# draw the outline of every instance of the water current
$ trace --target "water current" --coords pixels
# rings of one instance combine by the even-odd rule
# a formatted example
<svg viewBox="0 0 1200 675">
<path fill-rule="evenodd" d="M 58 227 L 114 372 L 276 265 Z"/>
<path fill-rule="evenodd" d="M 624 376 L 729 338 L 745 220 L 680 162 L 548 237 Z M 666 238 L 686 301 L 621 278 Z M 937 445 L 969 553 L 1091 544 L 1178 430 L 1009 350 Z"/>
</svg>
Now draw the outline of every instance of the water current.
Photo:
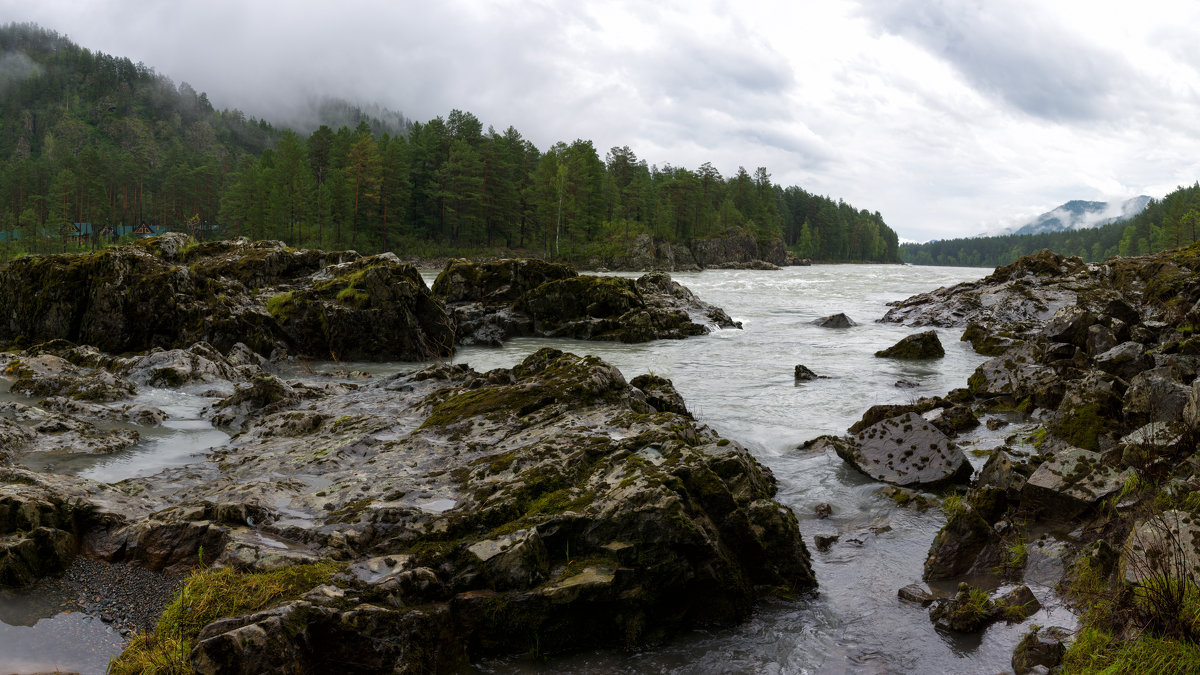
<svg viewBox="0 0 1200 675">
<path fill-rule="evenodd" d="M 937 361 L 911 362 L 874 358 L 874 354 L 916 329 L 874 322 L 886 312 L 888 301 L 983 276 L 987 270 L 887 265 L 789 267 L 779 271 L 723 270 L 676 274 L 672 277 L 743 323 L 743 330 L 720 330 L 706 337 L 633 345 L 530 338 L 513 340 L 501 348 L 463 348 L 452 359 L 481 371 L 511 366 L 542 346 L 596 355 L 620 368 L 628 380 L 647 371 L 671 379 L 696 418 L 746 446 L 779 480 L 778 500 L 794 509 L 809 546 L 820 587 L 816 593 L 797 602 L 765 601 L 746 624 L 729 630 L 696 631 L 648 650 L 591 652 L 547 661 L 516 657 L 476 665 L 483 672 L 668 673 L 831 673 L 856 672 L 997 673 L 1008 669 L 1012 649 L 1030 623 L 1073 626 L 1073 616 L 1051 600 L 1049 589 L 1028 573 L 1025 580 L 1047 607 L 1022 625 L 995 624 L 980 635 L 965 637 L 937 632 L 924 609 L 898 601 L 896 591 L 919 580 L 927 549 L 944 519 L 938 511 L 905 509 L 875 492 L 881 487 L 830 454 L 800 450 L 797 445 L 822 434 L 841 434 L 873 404 L 907 402 L 960 387 L 983 358 L 959 340 L 961 330 L 938 330 L 947 356 Z M 75 458 L 40 462 L 38 468 L 81 474 L 108 482 L 202 459 L 202 450 L 224 442 L 225 435 L 199 419 L 205 399 L 192 393 L 148 389 L 144 401 L 166 409 L 172 419 L 161 430 L 146 432 L 138 447 L 100 460 Z M 17 627 L 2 610 L 14 603 L 0 598 L 0 667 L 14 668 L 4 658 L 15 645 L 36 643 L 36 628 Z M 847 329 L 819 328 L 812 321 L 842 311 L 859 324 Z M 416 364 L 338 364 L 381 374 L 412 368 Z M 841 538 L 826 553 L 814 550 L 812 535 L 837 533 Z M 76 630 L 78 619 L 48 612 L 38 625 L 60 620 L 59 630 Z M 792 372 L 797 363 L 810 367 L 821 379 L 796 384 Z M 1000 444 L 1002 436 L 981 431 L 971 442 L 984 449 Z M 89 672 L 94 666 L 71 659 L 39 661 Z M 832 504 L 833 516 L 818 520 L 813 507 L 822 502 Z M 968 453 L 977 468 L 983 453 Z"/>
</svg>

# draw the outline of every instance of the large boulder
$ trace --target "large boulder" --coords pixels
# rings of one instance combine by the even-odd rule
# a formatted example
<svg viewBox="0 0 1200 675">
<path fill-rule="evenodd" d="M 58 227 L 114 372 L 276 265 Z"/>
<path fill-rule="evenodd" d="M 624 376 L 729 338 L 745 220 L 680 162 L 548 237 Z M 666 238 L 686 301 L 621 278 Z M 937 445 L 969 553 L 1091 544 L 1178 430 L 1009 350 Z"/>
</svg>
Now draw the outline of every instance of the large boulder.
<svg viewBox="0 0 1200 675">
<path fill-rule="evenodd" d="M 531 335 L 580 339 L 638 342 L 667 338 L 672 339 L 707 334 L 711 327 L 741 327 L 722 310 L 702 301 L 664 272 L 649 273 L 635 280 L 621 277 L 578 275 L 565 265 L 526 260 L 505 260 L 482 264 L 458 260 L 449 262 L 434 284 L 434 294 L 445 300 L 456 325 L 457 343 L 498 345 L 511 337 Z"/>
<path fill-rule="evenodd" d="M 334 591 L 210 625 L 202 631 L 192 658 L 196 669 L 247 672 L 284 662 L 318 670 L 328 660 L 319 636 L 336 633 L 339 650 L 369 652 L 394 665 L 403 642 L 386 638 L 395 626 L 409 626 L 434 648 L 472 657 L 538 648 L 549 651 L 652 642 L 689 627 L 730 624 L 747 616 L 757 597 L 802 593 L 816 584 L 793 511 L 774 502 L 775 478 L 742 447 L 692 419 L 668 380 L 647 375 L 627 382 L 617 369 L 597 359 L 542 349 L 515 367 L 479 374 L 462 365 L 439 365 L 358 385 L 321 389 L 291 398 L 240 386 L 240 433 L 226 447 L 215 449 L 210 472 L 174 475 L 169 488 L 152 479 L 130 479 L 124 489 L 171 503 L 151 517 L 108 533 L 104 553 L 167 568 L 199 552 L 237 568 L 276 564 L 278 541 L 309 556 L 346 560 L 354 571 Z M 294 624 L 286 617 L 297 611 L 306 619 Z M 369 607 L 372 621 L 359 623 Z"/>
<path fill-rule="evenodd" d="M 410 361 L 449 356 L 454 350 L 453 326 L 442 304 L 434 298 L 414 266 L 400 263 L 389 253 L 326 268 L 310 287 L 278 293 L 267 300 L 266 308 L 283 329 L 293 350 L 300 355 L 335 360 L 389 360 Z"/>
<path fill-rule="evenodd" d="M 871 425 L 849 438 L 834 443 L 834 449 L 841 458 L 859 470 L 876 480 L 902 486 L 927 486 L 968 480 L 973 470 L 965 456 L 942 431 L 916 413 L 910 412 Z"/>
<path fill-rule="evenodd" d="M 448 305 L 467 302 L 476 302 L 491 305 L 509 305 L 516 302 L 527 292 L 547 282 L 577 276 L 575 271 L 566 265 L 534 259 L 509 259 L 478 263 L 460 259 L 449 260 L 431 288 L 433 295 Z"/>
<path fill-rule="evenodd" d="M 1058 519 L 1067 520 L 1096 505 L 1104 499 L 1120 492 L 1131 474 L 1130 470 L 1118 471 L 1103 464 L 1101 454 L 1079 448 L 1069 447 L 1062 450 L 1039 465 L 1022 488 L 1022 503 L 1030 508 L 1040 510 Z"/>
</svg>

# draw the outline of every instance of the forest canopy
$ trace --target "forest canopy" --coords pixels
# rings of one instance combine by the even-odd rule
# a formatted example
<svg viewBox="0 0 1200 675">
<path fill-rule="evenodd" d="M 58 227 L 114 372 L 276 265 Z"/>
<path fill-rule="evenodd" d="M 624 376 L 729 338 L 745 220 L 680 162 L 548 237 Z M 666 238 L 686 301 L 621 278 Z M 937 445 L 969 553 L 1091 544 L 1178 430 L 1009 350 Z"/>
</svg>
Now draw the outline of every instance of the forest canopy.
<svg viewBox="0 0 1200 675">
<path fill-rule="evenodd" d="M 1028 235 L 1014 235 L 943 240 L 919 244 L 905 244 L 899 249 L 904 262 L 920 265 L 976 266 L 993 267 L 1008 264 L 1025 255 L 1046 249 L 1065 255 L 1078 256 L 1089 262 L 1101 261 L 1114 256 L 1140 255 L 1182 246 L 1195 242 L 1200 235 L 1200 182 L 1189 187 L 1181 187 L 1160 199 L 1151 199 L 1143 211 L 1130 219 L 1095 228 Z"/>
<path fill-rule="evenodd" d="M 282 240 L 294 246 L 425 255 L 464 254 L 502 248 L 571 259 L 622 246 L 641 233 L 672 242 L 746 231 L 765 243 L 779 236 L 796 255 L 823 260 L 898 262 L 898 238 L 879 213 L 857 209 L 840 200 L 773 183 L 766 167 L 724 176 L 708 162 L 696 168 L 649 164 L 626 145 L 602 152 L 582 138 L 539 149 L 512 126 L 499 131 L 458 109 L 423 123 L 346 104 L 323 104 L 327 120 L 308 133 L 277 127 L 236 110 L 220 109 L 185 82 L 177 85 L 143 64 L 81 48 L 54 32 L 29 24 L 0 26 L 0 256 L 102 245 L 141 226 L 183 231 L 205 238 L 241 236 Z"/>
</svg>

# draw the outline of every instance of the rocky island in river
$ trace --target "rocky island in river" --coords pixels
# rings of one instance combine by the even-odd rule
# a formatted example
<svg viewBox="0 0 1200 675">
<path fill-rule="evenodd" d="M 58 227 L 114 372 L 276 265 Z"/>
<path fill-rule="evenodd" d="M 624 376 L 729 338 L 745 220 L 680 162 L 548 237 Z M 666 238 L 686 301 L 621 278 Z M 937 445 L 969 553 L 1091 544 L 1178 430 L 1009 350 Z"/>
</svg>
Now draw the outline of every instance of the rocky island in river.
<svg viewBox="0 0 1200 675">
<path fill-rule="evenodd" d="M 198 672 L 288 672 L 295 668 L 414 672 L 447 671 L 489 654 L 653 643 L 690 626 L 729 625 L 746 617 L 760 596 L 797 597 L 816 585 L 794 513 L 774 501 L 775 478 L 742 447 L 694 420 L 669 381 L 649 374 L 627 379 L 598 358 L 542 349 L 512 368 L 479 373 L 465 366 L 436 365 L 362 383 L 323 377 L 281 378 L 274 363 L 286 358 L 417 360 L 449 355 L 456 343 L 545 334 L 628 341 L 695 336 L 734 322 L 660 273 L 634 280 L 579 276 L 566 267 L 534 261 L 450 262 L 431 292 L 415 270 L 392 257 L 290 250 L 276 243 L 236 241 L 194 245 L 170 235 L 96 253 L 22 258 L 0 270 L 0 338 L 9 348 L 0 363 L 15 392 L 38 398 L 37 404 L 8 402 L 0 423 L 0 584 L 20 587 L 63 570 L 75 555 L 174 573 L 213 565 L 228 595 L 259 597 L 246 589 L 279 584 L 258 602 L 196 621 L 179 608 L 206 592 L 193 580 L 153 633 L 139 636 L 114 669 L 137 670 L 155 650 L 181 658 Z M 108 429 L 112 419 L 153 427 L 163 412 L 129 400 L 141 387 L 201 387 L 216 399 L 204 416 L 232 437 L 197 463 L 111 484 L 25 468 L 20 461 L 34 453 L 115 452 L 136 442 L 136 431 Z"/>
</svg>

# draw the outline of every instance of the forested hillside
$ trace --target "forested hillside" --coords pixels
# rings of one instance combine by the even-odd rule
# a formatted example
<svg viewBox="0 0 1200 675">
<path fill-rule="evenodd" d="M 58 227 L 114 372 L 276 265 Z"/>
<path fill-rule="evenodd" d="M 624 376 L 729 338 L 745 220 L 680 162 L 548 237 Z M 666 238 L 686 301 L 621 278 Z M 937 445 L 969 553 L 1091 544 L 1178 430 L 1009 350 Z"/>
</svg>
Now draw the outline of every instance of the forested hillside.
<svg viewBox="0 0 1200 675">
<path fill-rule="evenodd" d="M 468 112 L 455 111 L 424 123 L 410 123 L 394 112 L 386 122 L 339 105 L 338 119 L 360 119 L 355 127 L 321 125 L 306 135 L 214 107 L 205 95 L 126 59 L 91 52 L 52 32 L 24 23 L 0 28 L 0 255 L 105 245 L 104 227 L 115 237 L 143 223 L 156 229 L 183 230 L 205 238 L 236 236 L 280 239 L 294 246 L 398 252 L 403 255 L 469 254 L 502 248 L 570 259 L 618 249 L 642 233 L 673 242 L 746 231 L 764 242 L 780 236 L 798 256 L 827 260 L 898 261 L 898 238 L 879 215 L 801 189 L 773 184 L 765 167 L 724 177 L 708 162 L 696 169 L 649 165 L 628 147 L 614 147 L 602 156 L 589 140 L 560 141 L 542 152 L 513 127 L 498 132 Z M 73 223 L 88 223 L 84 237 L 64 238 Z"/>
<path fill-rule="evenodd" d="M 1029 235 L 1014 235 L 943 240 L 919 244 L 905 244 L 901 246 L 901 257 L 905 262 L 921 265 L 978 266 L 991 267 L 1005 265 L 1024 255 L 1046 249 L 1065 255 L 1078 256 L 1087 261 L 1101 261 L 1110 257 L 1146 254 L 1190 244 L 1200 238 L 1200 182 L 1190 187 L 1182 187 L 1160 199 L 1151 199 L 1142 212 L 1128 220 L 1095 228 Z"/>
</svg>

